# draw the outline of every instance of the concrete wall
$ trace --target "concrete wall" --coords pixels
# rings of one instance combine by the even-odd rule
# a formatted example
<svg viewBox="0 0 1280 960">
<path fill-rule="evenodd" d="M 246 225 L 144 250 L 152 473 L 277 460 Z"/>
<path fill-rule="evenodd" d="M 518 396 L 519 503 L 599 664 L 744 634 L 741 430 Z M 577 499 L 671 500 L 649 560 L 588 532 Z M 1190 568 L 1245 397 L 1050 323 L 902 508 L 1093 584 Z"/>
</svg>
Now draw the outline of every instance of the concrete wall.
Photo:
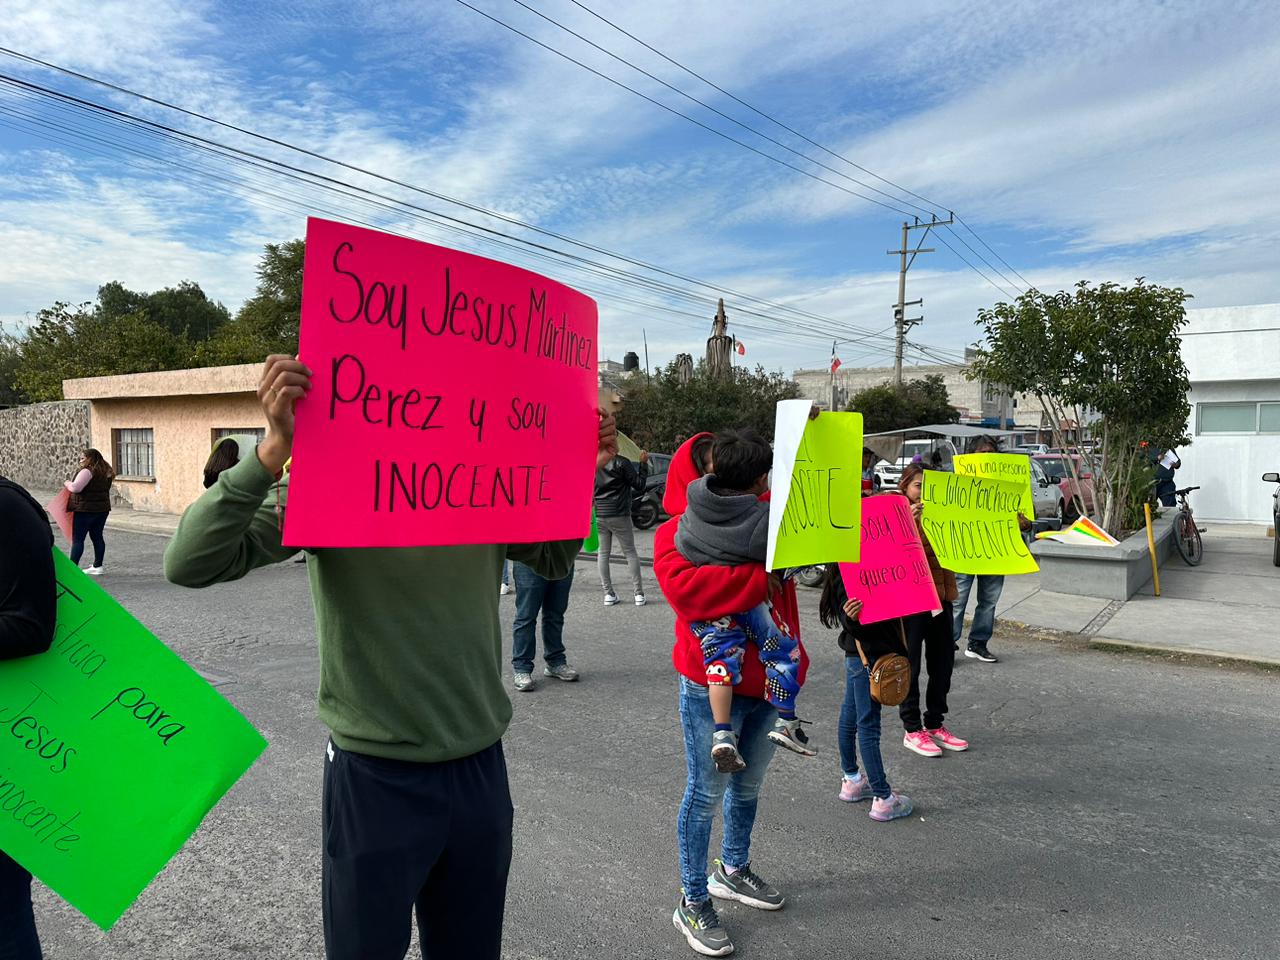
<svg viewBox="0 0 1280 960">
<path fill-rule="evenodd" d="M 1280 401 L 1280 304 L 1259 305 L 1188 310 L 1189 323 L 1182 336 L 1182 353 L 1193 386 L 1188 398 L 1192 406 L 1188 431 L 1194 442 L 1180 452 L 1183 466 L 1175 475 L 1178 486 L 1202 486 L 1190 499 L 1197 516 L 1203 520 L 1271 523 L 1271 487 L 1261 482 L 1261 473 L 1280 470 L 1280 434 L 1197 434 L 1199 403 Z"/>
<path fill-rule="evenodd" d="M 118 478 L 115 486 L 122 497 L 140 511 L 180 513 L 203 492 L 202 472 L 212 446 L 213 430 L 220 428 L 265 428 L 266 424 L 255 393 L 243 393 L 197 396 L 172 396 L 93 400 L 92 435 L 94 444 L 115 464 L 116 460 L 112 430 L 133 428 L 151 428 L 154 433 L 154 455 L 155 477 L 151 480 Z"/>
<path fill-rule="evenodd" d="M 45 492 L 55 490 L 75 474 L 83 450 L 90 445 L 90 408 L 85 400 L 33 404 L 0 410 L 0 474 L 34 491 Z"/>
</svg>

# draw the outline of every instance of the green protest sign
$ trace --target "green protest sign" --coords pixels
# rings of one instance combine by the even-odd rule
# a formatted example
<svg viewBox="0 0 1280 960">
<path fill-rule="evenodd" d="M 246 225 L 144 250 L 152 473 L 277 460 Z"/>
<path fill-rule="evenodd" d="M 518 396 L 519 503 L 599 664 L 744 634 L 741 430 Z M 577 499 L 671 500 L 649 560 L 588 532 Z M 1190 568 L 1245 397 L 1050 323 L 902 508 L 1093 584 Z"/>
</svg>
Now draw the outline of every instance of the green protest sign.
<svg viewBox="0 0 1280 960">
<path fill-rule="evenodd" d="M 781 400 L 777 405 L 766 567 L 776 569 L 820 563 L 858 561 L 860 548 L 862 414 L 849 412 L 824 412 L 815 419 L 809 419 L 810 400 Z"/>
<path fill-rule="evenodd" d="M 974 475 L 989 479 L 1016 483 L 1023 487 L 1019 510 L 1029 521 L 1035 518 L 1035 512 L 1031 482 L 1030 459 L 1026 454 L 983 453 L 956 455 L 953 459 L 955 474 Z"/>
<path fill-rule="evenodd" d="M 55 548 L 54 552 L 58 589 L 57 628 L 50 652 L 0 664 L 0 848 L 102 928 L 109 929 L 191 835 L 204 817 L 265 749 L 266 741 L 224 698 Z"/>
<path fill-rule="evenodd" d="M 1021 484 L 980 478 L 976 476 L 926 470 L 923 478 L 921 525 L 941 566 L 957 573 L 1010 575 L 1036 572 L 1039 568 L 1022 537 L 1017 515 L 1023 490 Z"/>
</svg>

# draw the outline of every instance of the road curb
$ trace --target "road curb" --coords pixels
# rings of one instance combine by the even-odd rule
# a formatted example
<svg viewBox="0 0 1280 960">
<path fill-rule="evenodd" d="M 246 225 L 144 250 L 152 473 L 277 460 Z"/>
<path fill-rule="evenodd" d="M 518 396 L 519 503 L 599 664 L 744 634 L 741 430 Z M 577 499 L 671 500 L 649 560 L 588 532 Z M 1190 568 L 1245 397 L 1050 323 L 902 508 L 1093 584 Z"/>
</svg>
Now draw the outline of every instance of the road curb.
<svg viewBox="0 0 1280 960">
<path fill-rule="evenodd" d="M 1248 667 L 1266 672 L 1280 673 L 1280 658 L 1253 657 L 1194 647 L 1174 647 L 1090 636 L 1081 632 L 1062 630 L 1005 619 L 998 619 L 995 633 L 996 638 L 1022 640 L 1035 640 L 1076 646 L 1081 649 L 1130 656 L 1153 656 L 1210 666 Z"/>
</svg>

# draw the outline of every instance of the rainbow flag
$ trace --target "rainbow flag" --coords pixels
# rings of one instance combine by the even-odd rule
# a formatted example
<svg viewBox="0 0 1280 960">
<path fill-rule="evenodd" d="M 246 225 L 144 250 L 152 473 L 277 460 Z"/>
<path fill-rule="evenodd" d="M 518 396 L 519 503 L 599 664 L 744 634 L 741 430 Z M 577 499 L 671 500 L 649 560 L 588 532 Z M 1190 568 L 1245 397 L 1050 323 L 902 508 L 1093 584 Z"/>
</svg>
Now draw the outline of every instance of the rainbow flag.
<svg viewBox="0 0 1280 960">
<path fill-rule="evenodd" d="M 1087 517 L 1081 517 L 1069 527 L 1063 530 L 1055 531 L 1047 531 L 1037 534 L 1036 539 L 1049 539 L 1064 543 L 1094 545 L 1117 545 L 1119 542 Z"/>
</svg>

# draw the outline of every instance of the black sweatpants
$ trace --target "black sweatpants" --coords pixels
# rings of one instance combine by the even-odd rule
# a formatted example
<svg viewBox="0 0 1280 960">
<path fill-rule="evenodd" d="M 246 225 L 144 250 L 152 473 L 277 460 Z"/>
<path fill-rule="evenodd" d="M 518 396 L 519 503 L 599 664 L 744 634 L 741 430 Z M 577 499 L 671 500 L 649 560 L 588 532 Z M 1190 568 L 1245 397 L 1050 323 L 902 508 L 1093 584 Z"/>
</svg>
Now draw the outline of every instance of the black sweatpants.
<svg viewBox="0 0 1280 960">
<path fill-rule="evenodd" d="M 324 774 L 322 890 L 327 960 L 403 960 L 410 943 L 412 914 L 415 907 L 423 960 L 499 960 L 507 882 L 511 860 L 513 811 L 501 742 L 468 757 L 433 764 L 388 760 L 342 750 L 330 741 Z"/>
<path fill-rule="evenodd" d="M 33 915 L 31 896 L 31 875 L 0 850 L 0 960 L 41 960 L 41 951 Z"/>
<path fill-rule="evenodd" d="M 926 612 L 907 617 L 905 625 L 909 660 L 911 664 L 911 683 L 909 693 L 899 708 L 904 729 L 908 732 L 936 728 L 942 725 L 948 712 L 947 697 L 950 689 L 955 653 L 953 638 L 953 612 L 951 601 L 942 601 L 942 613 L 934 616 Z M 922 724 L 919 689 L 922 661 L 928 672 L 925 710 Z"/>
</svg>

